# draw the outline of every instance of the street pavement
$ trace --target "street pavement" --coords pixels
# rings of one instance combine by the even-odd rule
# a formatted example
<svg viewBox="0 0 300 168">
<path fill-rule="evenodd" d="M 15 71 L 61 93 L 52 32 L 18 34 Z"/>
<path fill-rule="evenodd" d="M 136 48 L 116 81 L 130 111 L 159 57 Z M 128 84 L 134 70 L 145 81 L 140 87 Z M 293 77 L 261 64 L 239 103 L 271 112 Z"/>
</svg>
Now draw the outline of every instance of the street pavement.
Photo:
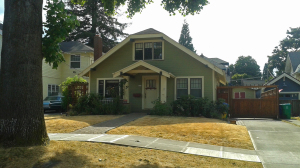
<svg viewBox="0 0 300 168">
<path fill-rule="evenodd" d="M 239 119 L 240 123 L 241 121 L 247 127 L 255 149 L 262 163 L 265 168 L 300 168 L 300 127 L 278 120 L 266 119 Z"/>
</svg>

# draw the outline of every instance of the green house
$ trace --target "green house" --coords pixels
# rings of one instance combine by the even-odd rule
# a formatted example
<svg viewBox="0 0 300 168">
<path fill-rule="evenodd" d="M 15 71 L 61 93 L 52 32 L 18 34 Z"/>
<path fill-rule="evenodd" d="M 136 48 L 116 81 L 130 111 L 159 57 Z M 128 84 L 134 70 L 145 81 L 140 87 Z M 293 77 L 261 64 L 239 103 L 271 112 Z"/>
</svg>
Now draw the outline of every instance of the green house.
<svg viewBox="0 0 300 168">
<path fill-rule="evenodd" d="M 87 68 L 78 75 L 89 77 L 89 93 L 99 93 L 108 99 L 111 97 L 110 90 L 113 87 L 118 87 L 118 83 L 125 79 L 128 81 L 123 88 L 118 88 L 124 93 L 123 100 L 130 104 L 132 113 L 153 108 L 153 100 L 159 100 L 162 102 L 170 103 L 183 95 L 192 95 L 198 98 L 206 97 L 211 100 L 216 100 L 216 92 L 217 88 L 221 83 L 226 85 L 226 75 L 224 66 L 204 56 L 199 56 L 159 31 L 153 29 L 149 29 L 130 35 L 119 44 L 103 55 Z"/>
</svg>

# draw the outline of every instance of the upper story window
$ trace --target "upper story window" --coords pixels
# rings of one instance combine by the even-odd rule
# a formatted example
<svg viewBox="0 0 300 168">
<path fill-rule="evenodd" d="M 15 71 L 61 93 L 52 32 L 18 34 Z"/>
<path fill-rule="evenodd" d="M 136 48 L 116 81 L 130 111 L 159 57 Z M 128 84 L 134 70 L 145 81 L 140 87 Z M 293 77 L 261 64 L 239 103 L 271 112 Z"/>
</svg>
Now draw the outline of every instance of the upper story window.
<svg viewBox="0 0 300 168">
<path fill-rule="evenodd" d="M 71 55 L 70 64 L 70 68 L 80 68 L 80 55 Z"/>
<path fill-rule="evenodd" d="M 134 56 L 135 60 L 162 60 L 163 58 L 162 42 L 142 42 L 138 43 L 135 43 L 135 47 L 134 52 L 135 50 Z"/>
</svg>

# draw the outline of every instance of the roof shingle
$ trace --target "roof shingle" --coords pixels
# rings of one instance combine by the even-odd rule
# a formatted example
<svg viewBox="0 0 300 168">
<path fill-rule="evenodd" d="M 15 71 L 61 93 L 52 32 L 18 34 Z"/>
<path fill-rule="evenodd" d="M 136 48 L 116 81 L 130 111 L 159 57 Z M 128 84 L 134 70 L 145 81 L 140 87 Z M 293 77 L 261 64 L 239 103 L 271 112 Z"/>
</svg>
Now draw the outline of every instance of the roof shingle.
<svg viewBox="0 0 300 168">
<path fill-rule="evenodd" d="M 60 43 L 60 48 L 63 52 L 72 53 L 76 53 L 89 52 L 93 52 L 94 50 L 94 49 L 77 41 L 72 41 L 68 42 L 64 42 Z"/>
</svg>

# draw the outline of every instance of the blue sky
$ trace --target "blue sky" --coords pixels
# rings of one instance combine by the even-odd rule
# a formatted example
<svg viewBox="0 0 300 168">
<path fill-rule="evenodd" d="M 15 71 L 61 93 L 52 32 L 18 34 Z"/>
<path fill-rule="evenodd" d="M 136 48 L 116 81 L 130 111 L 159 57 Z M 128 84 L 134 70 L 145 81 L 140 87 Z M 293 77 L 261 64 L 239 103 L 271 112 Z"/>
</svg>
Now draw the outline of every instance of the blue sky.
<svg viewBox="0 0 300 168">
<path fill-rule="evenodd" d="M 190 32 L 193 39 L 194 48 L 197 50 L 197 54 L 203 54 L 210 58 L 218 57 L 230 63 L 235 63 L 238 57 L 242 55 L 246 56 L 251 55 L 258 63 L 262 70 L 264 65 L 267 61 L 267 56 L 271 54 L 274 47 L 278 45 L 280 41 L 286 37 L 286 31 L 291 27 L 300 27 L 300 9 L 300 0 L 213 0 L 209 0 L 210 4 L 204 7 L 203 11 L 199 15 L 183 17 L 179 13 L 175 16 L 170 16 L 160 5 L 160 0 L 154 0 L 154 3 L 146 6 L 142 13 L 138 13 L 131 19 L 124 17 L 119 18 L 120 22 L 130 22 L 133 24 L 124 31 L 130 34 L 149 28 L 153 28 L 165 34 L 176 41 L 179 40 L 181 30 L 184 18 L 189 24 Z M 0 21 L 2 20 L 3 12 L 4 0 L 0 0 Z"/>
</svg>

